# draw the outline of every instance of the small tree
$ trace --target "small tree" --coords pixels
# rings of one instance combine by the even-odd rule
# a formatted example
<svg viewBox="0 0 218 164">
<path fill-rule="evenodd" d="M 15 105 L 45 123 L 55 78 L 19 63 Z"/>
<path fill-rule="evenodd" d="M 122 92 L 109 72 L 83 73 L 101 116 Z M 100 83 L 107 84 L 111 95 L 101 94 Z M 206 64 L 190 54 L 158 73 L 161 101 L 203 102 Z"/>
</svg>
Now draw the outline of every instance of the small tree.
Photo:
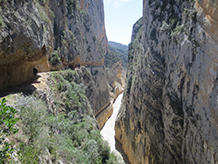
<svg viewBox="0 0 218 164">
<path fill-rule="evenodd" d="M 8 142 L 5 141 L 5 137 L 9 136 L 9 135 L 17 133 L 18 129 L 14 128 L 14 126 L 18 120 L 19 119 L 15 118 L 16 111 L 17 110 L 12 107 L 6 106 L 6 102 L 7 102 L 5 98 L 3 98 L 0 104 L 0 163 L 4 163 L 10 156 L 13 152 L 13 149 Z"/>
</svg>

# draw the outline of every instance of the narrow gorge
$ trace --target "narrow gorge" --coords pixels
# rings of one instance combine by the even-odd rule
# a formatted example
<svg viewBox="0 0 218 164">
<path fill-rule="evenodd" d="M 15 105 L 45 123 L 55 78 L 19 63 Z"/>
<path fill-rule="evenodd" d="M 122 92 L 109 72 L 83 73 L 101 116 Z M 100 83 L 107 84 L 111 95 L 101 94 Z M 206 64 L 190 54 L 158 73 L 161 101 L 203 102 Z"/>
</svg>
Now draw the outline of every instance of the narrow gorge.
<svg viewBox="0 0 218 164">
<path fill-rule="evenodd" d="M 5 0 L 0 0 L 0 94 L 1 98 L 0 109 L 0 125 L 1 129 L 0 134 L 0 163 L 91 163 L 117 163 L 117 157 L 110 152 L 110 148 L 102 138 L 99 131 L 111 115 L 113 111 L 113 102 L 123 90 L 125 78 L 125 72 L 122 67 L 123 61 L 113 52 L 109 48 L 105 30 L 103 1 L 87 0 L 15 0 L 11 1 Z M 14 122 L 11 124 L 5 124 L 5 122 Z M 6 114 L 12 112 L 11 117 Z M 127 55 L 123 57 L 127 60 Z M 13 124 L 15 129 L 11 127 Z"/>
<path fill-rule="evenodd" d="M 142 16 L 133 26 L 132 35 L 127 54 L 127 46 L 122 46 L 114 42 L 109 42 L 106 33 L 104 15 L 104 0 L 0 0 L 0 160 L 0 164 L 16 163 L 21 164 L 39 163 L 50 164 L 65 164 L 69 163 L 78 164 L 111 164 L 124 163 L 118 154 L 113 152 L 119 144 L 131 164 L 218 164 L 218 33 L 218 0 L 142 0 L 143 7 Z M 116 106 L 121 104 L 121 108 Z"/>
</svg>

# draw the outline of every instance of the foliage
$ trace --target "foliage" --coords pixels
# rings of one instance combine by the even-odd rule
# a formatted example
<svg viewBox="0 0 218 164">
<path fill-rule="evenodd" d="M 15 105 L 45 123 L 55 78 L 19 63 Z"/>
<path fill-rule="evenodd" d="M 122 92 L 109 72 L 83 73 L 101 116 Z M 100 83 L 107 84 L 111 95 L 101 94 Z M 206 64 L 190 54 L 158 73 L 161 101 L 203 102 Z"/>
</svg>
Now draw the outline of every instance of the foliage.
<svg viewBox="0 0 218 164">
<path fill-rule="evenodd" d="M 77 0 L 66 0 L 67 8 L 67 16 L 70 18 L 74 18 L 74 11 L 76 10 L 77 6 Z"/>
<path fill-rule="evenodd" d="M 128 51 L 128 47 L 129 46 L 125 45 L 111 41 L 108 41 L 108 44 L 113 47 L 117 48 L 121 50 Z"/>
<path fill-rule="evenodd" d="M 38 164 L 38 155 L 40 155 L 40 153 L 36 146 L 34 145 L 30 145 L 22 143 L 21 143 L 19 147 L 20 149 L 20 151 L 18 151 L 19 157 L 18 156 L 19 160 L 23 163 L 21 164 L 30 164 L 28 163 Z"/>
<path fill-rule="evenodd" d="M 75 110 L 80 111 L 81 114 L 91 114 L 90 112 L 92 111 L 91 107 L 85 93 L 86 88 L 82 82 L 78 80 L 77 83 L 73 82 L 78 79 L 78 75 L 77 75 L 76 71 L 68 70 L 57 73 L 53 73 L 50 79 L 52 82 L 52 86 L 53 92 L 57 92 L 55 99 L 55 105 L 58 106 L 59 110 L 60 111 L 71 112 L 69 111 Z M 80 83 L 81 84 L 76 84 L 78 83 Z"/>
<path fill-rule="evenodd" d="M 34 97 L 29 97 L 19 96 L 19 102 L 16 106 L 20 109 L 19 115 L 23 125 L 23 132 L 27 140 L 22 142 L 19 147 L 18 158 L 20 162 L 24 164 L 33 163 L 42 163 L 43 155 L 47 155 L 54 163 L 60 160 L 66 163 L 87 163 L 87 164 L 116 163 L 116 159 L 110 154 L 110 150 L 106 142 L 102 140 L 100 132 L 96 127 L 96 123 L 93 117 L 85 114 L 81 114 L 80 111 L 74 110 L 77 109 L 72 107 L 72 110 L 67 113 L 63 112 L 58 114 L 56 116 L 47 112 L 46 111 L 46 105 L 38 99 Z M 63 78 L 69 78 L 69 71 L 67 75 Z M 22 140 L 23 137 L 19 139 Z M 28 119 L 28 115 L 30 116 Z"/>
<path fill-rule="evenodd" d="M 57 145 L 58 149 L 58 157 L 62 159 L 67 159 L 74 162 L 75 163 L 105 163 L 110 157 L 110 150 L 106 143 L 102 141 L 99 131 L 97 130 L 91 125 L 86 122 L 86 118 L 81 118 L 74 112 L 70 112 L 67 117 L 62 115 L 60 115 L 57 117 L 52 117 L 48 118 L 48 125 L 51 129 L 53 134 L 55 134 L 56 140 L 55 144 Z M 72 115 L 75 117 L 70 117 L 70 115 Z"/>
<path fill-rule="evenodd" d="M 111 68 L 114 64 L 120 60 L 121 59 L 117 57 L 116 54 L 110 51 L 108 51 L 105 57 L 104 63 L 106 67 Z"/>
<path fill-rule="evenodd" d="M 36 138 L 40 135 L 41 131 L 41 127 L 43 126 L 45 117 L 45 113 L 46 107 L 44 103 L 32 96 L 30 97 L 24 97 L 20 102 L 23 104 L 19 104 L 18 102 L 17 106 L 20 110 L 19 114 L 21 117 L 21 119 L 22 123 L 26 125 L 23 129 L 22 129 L 25 135 L 27 136 L 28 140 L 29 143 L 32 144 Z"/>
<path fill-rule="evenodd" d="M 58 54 L 58 51 L 54 51 L 52 54 L 52 56 L 49 60 L 49 63 L 54 66 L 61 64 L 61 62 L 60 58 Z"/>
<path fill-rule="evenodd" d="M 49 101 L 53 102 L 53 108 L 58 109 L 53 111 L 49 108 L 51 104 L 47 102 L 48 99 L 44 97 L 41 101 L 42 95 L 35 94 L 35 96 L 25 96 L 22 94 L 18 94 L 18 96 L 10 96 L 11 99 L 17 103 L 13 105 L 18 111 L 17 113 L 20 119 L 19 123 L 20 131 L 15 136 L 15 140 L 19 142 L 19 146 L 16 142 L 16 157 L 20 163 L 25 164 L 33 163 L 33 164 L 50 162 L 54 163 L 58 163 L 61 161 L 64 163 L 75 163 L 98 164 L 105 163 L 116 164 L 116 158 L 110 153 L 110 149 L 105 141 L 103 141 L 100 132 L 97 128 L 97 123 L 93 115 L 93 112 L 85 93 L 86 87 L 81 83 L 79 75 L 78 76 L 79 71 L 65 70 L 67 71 L 53 72 L 49 80 L 52 96 L 49 96 Z"/>
<path fill-rule="evenodd" d="M 2 15 L 2 10 L 0 6 L 0 29 L 4 27 L 5 25 L 3 19 L 1 15 Z"/>
<path fill-rule="evenodd" d="M 14 128 L 14 126 L 18 120 L 18 118 L 15 118 L 15 115 L 17 111 L 12 107 L 7 106 L 6 103 L 7 102 L 5 98 L 3 98 L 0 105 L 0 163 L 1 163 L 5 162 L 9 157 L 10 159 L 10 154 L 14 153 L 13 152 L 13 148 L 10 145 L 10 144 L 5 141 L 5 137 L 9 136 L 9 135 L 17 133 L 18 129 Z"/>
<path fill-rule="evenodd" d="M 178 26 L 171 32 L 171 37 L 174 38 L 178 33 L 179 35 L 180 31 L 181 33 L 184 28 L 184 26 L 182 25 Z"/>
<path fill-rule="evenodd" d="M 43 21 L 43 22 L 48 24 L 50 21 L 50 20 L 46 12 L 46 9 L 42 7 L 44 6 L 39 5 L 41 4 L 37 2 L 36 2 L 36 4 L 35 4 L 38 10 L 40 15 L 41 21 Z"/>
<path fill-rule="evenodd" d="M 66 52 L 68 49 L 68 44 L 66 36 L 66 31 L 63 31 L 63 34 L 61 36 L 61 45 L 64 49 Z"/>
<path fill-rule="evenodd" d="M 125 69 L 127 68 L 128 58 L 128 51 L 124 49 L 122 49 L 115 47 L 109 45 L 109 50 L 113 53 L 119 58 L 120 58 L 122 62 L 122 66 L 124 70 Z"/>
<path fill-rule="evenodd" d="M 0 0 L 0 4 L 3 4 L 7 2 L 9 0 Z"/>
</svg>

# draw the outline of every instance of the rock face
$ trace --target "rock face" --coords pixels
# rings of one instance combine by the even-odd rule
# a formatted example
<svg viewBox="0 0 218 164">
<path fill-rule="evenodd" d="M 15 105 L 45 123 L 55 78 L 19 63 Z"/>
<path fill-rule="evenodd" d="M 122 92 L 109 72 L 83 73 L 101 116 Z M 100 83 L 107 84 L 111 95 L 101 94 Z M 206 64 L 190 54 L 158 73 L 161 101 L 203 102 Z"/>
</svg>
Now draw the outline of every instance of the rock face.
<svg viewBox="0 0 218 164">
<path fill-rule="evenodd" d="M 218 162 L 218 117 L 217 110 L 218 106 L 217 102 L 218 86 L 218 62 L 217 58 L 218 46 L 217 34 L 218 20 L 217 8 L 218 3 L 214 0 L 209 1 L 207 0 L 185 1 L 179 0 L 174 1 L 166 0 L 144 0 L 143 17 L 134 25 L 132 37 L 132 42 L 129 48 L 128 69 L 124 97 L 119 115 L 116 122 L 116 137 L 123 145 L 123 149 L 128 156 L 132 164 L 189 163 L 214 164 Z"/>
<path fill-rule="evenodd" d="M 103 1 L 87 0 L 34 0 L 29 1 L 23 0 L 16 0 L 12 1 L 0 1 L 1 6 L 0 11 L 1 14 L 0 19 L 0 91 L 22 83 L 34 77 L 36 73 L 52 70 L 60 70 L 64 68 L 70 68 L 74 69 L 75 67 L 86 66 L 92 75 L 92 79 L 95 83 L 95 95 L 92 101 L 95 114 L 109 102 L 109 93 L 106 76 L 104 62 L 104 57 L 107 52 L 108 43 L 107 42 L 107 38 L 105 33 Z"/>
<path fill-rule="evenodd" d="M 40 72 L 49 70 L 49 66 L 47 60 L 47 46 L 49 47 L 52 40 L 51 36 L 43 30 L 44 26 L 41 21 L 40 14 L 36 5 L 32 2 L 26 3 L 23 1 L 5 2 L 1 1 L 1 19 L 2 21 L 0 29 L 0 80 L 0 90 L 19 84 L 25 81 L 34 76 L 34 68 Z M 46 27 L 50 30 L 50 24 L 48 23 Z"/>
</svg>

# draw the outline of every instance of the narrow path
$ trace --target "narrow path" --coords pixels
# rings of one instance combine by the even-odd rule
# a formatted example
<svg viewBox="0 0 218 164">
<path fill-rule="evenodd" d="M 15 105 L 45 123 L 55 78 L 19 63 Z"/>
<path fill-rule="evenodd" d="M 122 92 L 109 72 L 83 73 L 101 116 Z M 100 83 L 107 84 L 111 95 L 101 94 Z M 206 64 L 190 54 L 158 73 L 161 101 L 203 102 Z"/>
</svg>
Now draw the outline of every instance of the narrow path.
<svg viewBox="0 0 218 164">
<path fill-rule="evenodd" d="M 46 88 L 47 87 L 47 83 L 46 83 L 48 76 L 50 72 L 42 72 L 44 73 L 39 73 L 35 76 L 29 80 L 23 83 L 13 87 L 9 88 L 6 90 L 0 92 L 0 98 L 3 97 L 7 96 L 7 95 L 19 92 L 23 92 L 26 93 L 31 94 L 36 90 L 42 90 Z"/>
<path fill-rule="evenodd" d="M 118 155 L 119 155 L 118 151 L 116 149 L 115 132 L 115 130 L 114 130 L 116 118 L 119 111 L 119 107 L 120 108 L 123 95 L 123 93 L 119 95 L 113 105 L 114 109 L 113 113 L 106 123 L 105 124 L 101 131 L 101 134 L 104 139 L 105 140 L 107 141 L 110 147 L 111 151 L 112 152 L 113 152 Z M 129 164 L 128 159 L 126 161 L 126 157 L 124 160 L 126 164 Z M 122 146 L 119 145 L 120 149 Z M 122 158 L 121 155 L 120 158 Z M 122 151 L 121 153 L 123 153 Z M 123 160 L 122 161 L 123 163 Z"/>
</svg>

